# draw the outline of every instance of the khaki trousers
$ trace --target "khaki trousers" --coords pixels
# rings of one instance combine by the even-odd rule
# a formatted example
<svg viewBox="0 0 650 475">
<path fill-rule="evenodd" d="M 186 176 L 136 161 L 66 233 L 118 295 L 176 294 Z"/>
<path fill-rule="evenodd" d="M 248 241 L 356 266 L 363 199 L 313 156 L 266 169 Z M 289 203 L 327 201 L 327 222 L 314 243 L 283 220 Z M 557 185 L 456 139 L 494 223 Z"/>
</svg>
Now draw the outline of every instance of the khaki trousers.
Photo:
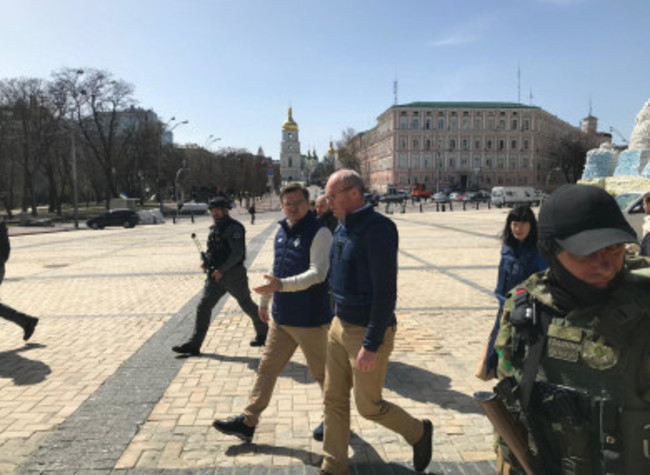
<svg viewBox="0 0 650 475">
<path fill-rule="evenodd" d="M 329 324 L 316 327 L 300 327 L 277 324 L 272 318 L 264 350 L 258 369 L 254 386 L 249 397 L 249 405 L 244 409 L 245 423 L 253 428 L 258 424 L 260 415 L 268 406 L 278 377 L 299 346 L 306 359 L 309 372 L 316 382 L 323 388 L 327 339 Z"/>
<path fill-rule="evenodd" d="M 373 371 L 363 372 L 356 370 L 356 359 L 366 332 L 366 327 L 349 324 L 335 316 L 328 335 L 325 387 L 324 438 L 324 459 L 322 469 L 335 475 L 348 473 L 348 451 L 350 427 L 350 390 L 353 389 L 357 410 L 362 417 L 374 421 L 399 434 L 411 445 L 419 441 L 423 434 L 423 423 L 409 414 L 398 406 L 382 399 L 382 394 L 389 357 L 393 349 L 396 327 L 389 327 L 386 331 L 383 342 L 377 352 L 377 363 Z"/>
</svg>

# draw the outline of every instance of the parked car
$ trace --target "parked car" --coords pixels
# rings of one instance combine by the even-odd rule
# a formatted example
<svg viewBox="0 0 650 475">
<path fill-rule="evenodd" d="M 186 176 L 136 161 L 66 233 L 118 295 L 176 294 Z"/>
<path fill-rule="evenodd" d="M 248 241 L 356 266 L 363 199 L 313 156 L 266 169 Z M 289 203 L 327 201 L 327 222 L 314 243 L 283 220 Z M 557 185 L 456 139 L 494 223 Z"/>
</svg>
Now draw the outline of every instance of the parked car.
<svg viewBox="0 0 650 475">
<path fill-rule="evenodd" d="M 136 226 L 139 222 L 139 215 L 135 210 L 129 209 L 114 209 L 116 210 L 111 210 L 99 216 L 90 218 L 85 222 L 89 228 L 96 229 L 102 229 L 107 226 L 122 226 L 126 228 L 131 228 Z"/>
<path fill-rule="evenodd" d="M 483 190 L 480 190 L 476 191 L 470 192 L 469 196 L 469 200 L 472 201 L 477 202 L 489 202 L 491 199 L 491 194 L 487 191 Z"/>
<path fill-rule="evenodd" d="M 139 224 L 163 224 L 165 221 L 163 216 L 159 209 L 153 209 L 151 210 L 141 210 L 137 212 L 139 217 Z"/>
<path fill-rule="evenodd" d="M 399 190 L 393 185 L 387 185 L 387 192 L 379 197 L 379 201 L 383 203 L 400 203 L 408 199 L 409 195 L 405 190 Z"/>
<path fill-rule="evenodd" d="M 645 215 L 643 207 L 642 198 L 645 192 L 637 192 L 633 191 L 618 194 L 615 199 L 629 224 L 630 224 L 637 234 L 637 238 L 641 239 L 643 235 L 643 231 L 642 231 Z"/>
<path fill-rule="evenodd" d="M 455 201 L 463 201 L 465 198 L 462 192 L 453 192 L 449 195 L 449 199 Z"/>
<path fill-rule="evenodd" d="M 179 210 L 179 214 L 206 214 L 208 210 L 208 204 L 204 202 L 199 202 L 191 201 L 183 204 Z"/>
<path fill-rule="evenodd" d="M 449 197 L 446 193 L 442 192 L 438 192 L 433 195 L 433 200 L 437 203 L 447 203 L 450 201 Z"/>
<path fill-rule="evenodd" d="M 426 185 L 422 183 L 419 183 L 414 185 L 411 191 L 411 197 L 414 198 L 422 198 L 426 199 L 431 197 L 432 193 L 432 192 L 426 189 Z"/>
</svg>

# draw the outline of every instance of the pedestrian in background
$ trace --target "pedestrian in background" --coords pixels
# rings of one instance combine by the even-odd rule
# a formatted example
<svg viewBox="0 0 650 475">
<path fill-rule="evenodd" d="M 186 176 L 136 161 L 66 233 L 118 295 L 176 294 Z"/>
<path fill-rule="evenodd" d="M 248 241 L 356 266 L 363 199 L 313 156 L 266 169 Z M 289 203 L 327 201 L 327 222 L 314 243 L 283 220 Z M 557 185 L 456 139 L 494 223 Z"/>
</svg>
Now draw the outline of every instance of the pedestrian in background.
<svg viewBox="0 0 650 475">
<path fill-rule="evenodd" d="M 614 198 L 597 186 L 571 184 L 560 187 L 547 198 L 539 213 L 539 250 L 549 266 L 547 271 L 533 275 L 510 293 L 504 305 L 501 327 L 495 344 L 499 357 L 497 373 L 500 381 L 495 390 L 515 422 L 508 431 L 517 430 L 519 438 L 529 445 L 525 451 L 506 446 L 503 438 L 497 439 L 497 471 L 502 474 L 524 473 L 514 450 L 531 465 L 530 470 L 537 474 L 650 474 L 647 437 L 650 420 L 650 271 L 650 258 L 626 255 L 625 244 L 636 242 L 636 234 L 623 215 Z"/>
<path fill-rule="evenodd" d="M 250 225 L 251 224 L 255 224 L 255 220 L 256 210 L 254 202 L 249 208 L 248 211 L 251 217 Z"/>
<path fill-rule="evenodd" d="M 38 318 L 30 316 L 18 311 L 0 302 L 0 317 L 19 325 L 23 330 L 23 340 L 28 340 L 32 335 L 38 322 Z M 2 283 L 5 273 L 5 265 L 9 258 L 10 254 L 10 242 L 8 234 L 8 230 L 4 220 L 0 222 L 0 284 Z"/>
<path fill-rule="evenodd" d="M 501 236 L 501 257 L 498 269 L 497 285 L 494 293 L 498 302 L 498 310 L 483 358 L 479 363 L 476 375 L 479 379 L 488 380 L 496 377 L 495 371 L 498 361 L 498 357 L 494 350 L 494 341 L 498 333 L 504 302 L 509 291 L 535 273 L 543 270 L 548 267 L 537 249 L 537 242 L 538 236 L 537 221 L 533 212 L 528 206 L 517 206 L 509 212 Z"/>
<path fill-rule="evenodd" d="M 282 190 L 280 197 L 285 219 L 281 220 L 274 242 L 274 257 L 272 270 L 264 277 L 268 283 L 253 289 L 262 295 L 259 310 L 261 319 L 269 324 L 269 332 L 265 349 L 261 358 L 253 388 L 250 393 L 248 405 L 240 416 L 214 421 L 213 426 L 219 431 L 248 441 L 252 439 L 261 414 L 268 406 L 278 377 L 288 363 L 299 346 L 305 357 L 310 374 L 323 389 L 328 328 L 332 317 L 330 309 L 327 279 L 329 267 L 329 252 L 332 239 L 331 232 L 319 222 L 309 208 L 309 191 L 300 184 L 291 184 Z M 322 440 L 322 423 L 314 430 L 314 438 Z M 268 306 L 273 295 L 272 318 L 269 318 Z"/>
<path fill-rule="evenodd" d="M 399 434 L 413 447 L 413 463 L 416 471 L 423 471 L 431 460 L 433 427 L 430 421 L 416 419 L 400 407 L 383 399 L 382 394 L 389 358 L 393 348 L 396 331 L 395 307 L 397 295 L 397 265 L 398 233 L 394 223 L 364 203 L 364 184 L 359 174 L 352 170 L 342 169 L 330 176 L 326 186 L 326 196 L 333 213 L 340 221 L 335 233 L 330 254 L 330 286 L 335 302 L 335 315 L 328 336 L 325 385 L 324 458 L 320 471 L 337 475 L 347 474 L 349 463 L 348 454 L 350 430 L 350 390 L 354 391 L 354 398 L 358 412 L 362 417 L 374 421 Z"/>
<path fill-rule="evenodd" d="M 333 214 L 329 206 L 325 195 L 320 195 L 315 201 L 315 211 L 318 219 L 333 233 L 338 225 L 338 220 Z"/>
<path fill-rule="evenodd" d="M 210 325 L 212 309 L 227 292 L 236 299 L 240 307 L 250 318 L 254 326 L 256 334 L 255 338 L 250 341 L 250 346 L 264 346 L 268 328 L 267 324 L 259 320 L 258 307 L 251 298 L 246 269 L 244 265 L 246 254 L 245 229 L 243 225 L 229 216 L 231 205 L 230 200 L 224 197 L 218 197 L 210 202 L 209 206 L 214 222 L 210 229 L 207 245 L 206 258 L 202 265 L 206 273 L 206 278 L 202 297 L 197 307 L 194 331 L 188 342 L 172 347 L 173 351 L 183 354 L 198 355 Z"/>
</svg>

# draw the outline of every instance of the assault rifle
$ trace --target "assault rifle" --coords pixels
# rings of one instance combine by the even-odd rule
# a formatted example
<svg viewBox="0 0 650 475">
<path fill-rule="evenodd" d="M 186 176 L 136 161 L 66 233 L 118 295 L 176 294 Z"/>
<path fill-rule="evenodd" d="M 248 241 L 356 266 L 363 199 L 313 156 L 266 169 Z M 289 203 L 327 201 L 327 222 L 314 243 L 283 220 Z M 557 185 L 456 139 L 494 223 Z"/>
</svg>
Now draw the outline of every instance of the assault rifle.
<svg viewBox="0 0 650 475">
<path fill-rule="evenodd" d="M 474 398 L 483 410 L 496 431 L 501 437 L 515 456 L 527 475 L 533 475 L 536 473 L 533 467 L 533 462 L 529 454 L 527 441 L 521 433 L 511 415 L 497 395 L 493 392 L 481 392 L 474 393 Z"/>
<path fill-rule="evenodd" d="M 203 250 L 200 242 L 196 234 L 192 232 L 191 236 L 199 252 L 202 261 L 203 267 L 207 275 L 211 275 L 215 269 L 211 268 L 209 261 L 206 254 Z"/>
</svg>

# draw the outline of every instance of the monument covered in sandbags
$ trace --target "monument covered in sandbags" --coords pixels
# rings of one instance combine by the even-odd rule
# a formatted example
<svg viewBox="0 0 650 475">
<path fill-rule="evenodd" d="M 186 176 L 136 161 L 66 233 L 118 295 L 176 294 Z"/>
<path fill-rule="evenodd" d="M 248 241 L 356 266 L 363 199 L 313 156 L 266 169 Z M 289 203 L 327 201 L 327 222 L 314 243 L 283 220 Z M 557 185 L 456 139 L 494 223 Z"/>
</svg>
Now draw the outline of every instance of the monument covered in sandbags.
<svg viewBox="0 0 650 475">
<path fill-rule="evenodd" d="M 617 150 L 611 143 L 604 143 L 597 149 L 590 150 L 587 154 L 585 166 L 580 182 L 597 185 L 603 187 L 613 194 L 618 194 L 625 191 L 638 190 L 650 190 L 650 101 L 648 99 L 637 116 L 628 148 L 622 151 Z"/>
</svg>

